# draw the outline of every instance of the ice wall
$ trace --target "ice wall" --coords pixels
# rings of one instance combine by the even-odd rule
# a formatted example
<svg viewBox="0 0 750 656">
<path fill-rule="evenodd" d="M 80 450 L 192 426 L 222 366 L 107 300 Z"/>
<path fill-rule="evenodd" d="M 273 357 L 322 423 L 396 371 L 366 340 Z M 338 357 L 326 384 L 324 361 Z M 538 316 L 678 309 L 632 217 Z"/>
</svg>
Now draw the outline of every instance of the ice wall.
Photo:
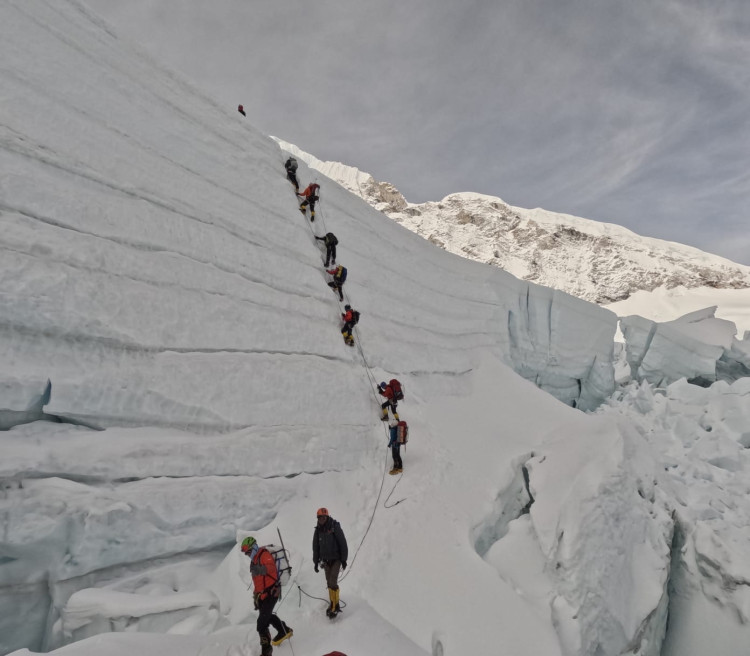
<svg viewBox="0 0 750 656">
<path fill-rule="evenodd" d="M 736 329 L 734 322 L 715 318 L 716 306 L 686 314 L 673 321 L 659 323 L 634 315 L 620 318 L 620 325 L 626 341 L 626 357 L 633 377 L 638 380 L 645 380 L 657 385 L 667 385 L 683 377 L 702 384 L 708 384 L 719 379 L 733 381 L 748 373 L 747 342 L 735 339 Z"/>
<path fill-rule="evenodd" d="M 132 53 L 77 4 L 4 3 L 3 9 L 5 115 L 2 151 L 2 235 L 0 352 L 2 357 L 0 410 L 22 410 L 38 398 L 40 382 L 52 381 L 49 413 L 96 425 L 162 425 L 209 432 L 267 424 L 283 412 L 289 422 L 298 423 L 313 417 L 318 395 L 305 393 L 328 380 L 340 380 L 342 421 L 355 422 L 367 407 L 360 372 L 341 348 L 336 329 L 337 310 L 320 267 L 320 255 L 283 175 L 281 153 L 271 140 L 148 60 Z M 362 333 L 375 364 L 395 374 L 429 369 L 464 370 L 472 367 L 484 349 L 495 348 L 526 377 L 536 381 L 564 401 L 590 408 L 613 388 L 608 376 L 614 316 L 570 297 L 521 282 L 504 273 L 447 255 L 396 225 L 331 182 L 322 191 L 321 216 L 340 238 L 340 259 L 351 271 L 346 290 L 363 312 Z M 299 388 L 279 393 L 281 378 L 291 373 Z M 290 410 L 288 396 L 299 400 Z"/>
<path fill-rule="evenodd" d="M 282 502 L 321 471 L 350 472 L 373 450 L 369 438 L 376 407 L 359 353 L 341 344 L 338 307 L 328 287 L 313 233 L 334 230 L 339 239 L 339 261 L 350 269 L 346 291 L 362 315 L 358 336 L 371 369 L 406 381 L 430 376 L 459 377 L 489 358 L 501 359 L 567 404 L 590 409 L 612 391 L 611 353 L 616 316 L 585 302 L 520 281 L 496 269 L 449 255 L 399 226 L 333 183 L 324 183 L 318 219 L 313 226 L 298 212 L 277 145 L 251 126 L 131 48 L 76 1 L 14 0 L 0 4 L 3 106 L 0 128 L 0 420 L 5 428 L 15 425 L 3 453 L 2 537 L 0 544 L 0 627 L 4 649 L 25 645 L 41 647 L 52 613 L 78 585 L 85 586 L 123 566 L 226 545 L 239 525 L 249 528 L 269 522 Z M 85 429 L 50 423 L 43 432 L 18 426 L 45 413 L 69 422 L 111 429 L 75 442 Z M 245 440 L 222 451 L 217 432 Z M 312 174 L 301 165 L 299 175 L 304 183 Z M 121 426 L 146 432 L 117 433 Z M 276 458 L 282 448 L 295 458 Z"/>
<path fill-rule="evenodd" d="M 659 454 L 664 466 L 652 471 L 655 488 L 670 499 L 675 523 L 669 590 L 669 624 L 661 654 L 671 656 L 688 653 L 740 654 L 750 635 L 750 570 L 746 555 L 750 550 L 750 451 L 750 377 L 729 384 L 720 380 L 707 388 L 692 385 L 683 379 L 657 391 L 648 382 L 632 383 L 619 391 L 597 414 L 606 417 L 615 416 L 628 422 L 655 453 Z"/>
</svg>

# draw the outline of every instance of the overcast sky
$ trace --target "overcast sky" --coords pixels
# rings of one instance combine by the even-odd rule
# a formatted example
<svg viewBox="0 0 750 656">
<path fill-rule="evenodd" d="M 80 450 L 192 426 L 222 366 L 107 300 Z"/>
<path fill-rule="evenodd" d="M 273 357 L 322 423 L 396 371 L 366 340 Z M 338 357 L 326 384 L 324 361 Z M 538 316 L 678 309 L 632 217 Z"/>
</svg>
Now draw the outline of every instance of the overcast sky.
<svg viewBox="0 0 750 656">
<path fill-rule="evenodd" d="M 475 191 L 498 196 L 515 206 L 536 207 L 624 225 L 640 234 L 680 241 L 750 265 L 750 0 L 280 0 L 83 0 L 118 28 L 230 108 L 243 103 L 249 120 L 261 130 L 292 142 L 321 159 L 345 162 L 394 184 L 412 202 L 438 200 L 452 192 Z"/>
</svg>

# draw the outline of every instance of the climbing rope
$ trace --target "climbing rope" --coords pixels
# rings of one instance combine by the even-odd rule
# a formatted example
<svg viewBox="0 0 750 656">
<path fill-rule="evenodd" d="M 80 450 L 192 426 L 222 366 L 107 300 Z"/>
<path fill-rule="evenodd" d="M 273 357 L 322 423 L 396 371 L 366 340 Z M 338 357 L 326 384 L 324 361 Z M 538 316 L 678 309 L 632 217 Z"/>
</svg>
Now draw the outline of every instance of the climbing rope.
<svg viewBox="0 0 750 656">
<path fill-rule="evenodd" d="M 303 594 L 311 599 L 320 600 L 324 602 L 328 602 L 331 601 L 320 597 L 317 597 L 306 592 L 300 587 L 302 586 L 297 585 L 299 592 L 299 598 L 298 607 L 301 607 L 302 596 Z M 340 608 L 346 608 L 347 604 L 343 601 L 339 600 Z"/>
<path fill-rule="evenodd" d="M 340 577 L 342 582 L 351 571 L 357 556 L 372 526 L 377 509 L 383 492 L 388 463 L 388 454 L 386 451 L 383 473 L 379 490 L 367 527 L 361 540 L 354 553 L 345 573 Z M 353 331 L 356 335 L 355 342 L 363 363 L 368 379 L 371 384 L 370 390 L 377 405 L 381 405 L 377 393 L 378 385 L 362 346 L 358 328 L 355 324 Z M 322 227 L 323 235 L 328 233 L 321 201 L 316 202 L 316 223 Z M 351 304 L 348 293 L 341 289 L 345 300 L 335 299 L 340 313 L 342 303 Z M 316 233 L 312 221 L 308 221 L 306 211 L 304 216 L 317 247 Z M 386 422 L 382 422 L 386 439 L 389 439 L 389 427 Z M 401 477 L 400 476 L 389 495 L 386 503 L 392 494 Z M 298 584 L 300 595 L 300 605 L 302 593 L 307 595 Z M 401 500 L 385 508 L 392 508 L 405 499 Z M 324 257 L 321 252 L 321 260 Z"/>
<path fill-rule="evenodd" d="M 396 487 L 403 477 L 403 473 L 400 474 L 387 498 L 385 500 L 383 506 L 384 508 L 388 509 L 392 508 L 396 506 L 407 499 L 407 497 L 402 498 L 390 505 L 387 504 L 390 498 L 395 491 Z"/>
</svg>

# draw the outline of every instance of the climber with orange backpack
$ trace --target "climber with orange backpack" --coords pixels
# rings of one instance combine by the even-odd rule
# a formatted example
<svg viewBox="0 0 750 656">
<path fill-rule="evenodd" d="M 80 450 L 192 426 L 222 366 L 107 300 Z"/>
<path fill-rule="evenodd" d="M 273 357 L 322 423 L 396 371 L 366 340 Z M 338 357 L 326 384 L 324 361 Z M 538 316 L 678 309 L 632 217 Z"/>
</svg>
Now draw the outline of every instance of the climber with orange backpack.
<svg viewBox="0 0 750 656">
<path fill-rule="evenodd" d="M 378 387 L 378 393 L 386 399 L 381 405 L 382 414 L 381 421 L 388 421 L 388 407 L 392 411 L 394 419 L 398 422 L 399 418 L 397 411 L 397 402 L 404 399 L 402 384 L 396 379 L 392 379 L 387 383 L 382 381 Z"/>
<path fill-rule="evenodd" d="M 393 466 L 388 474 L 395 475 L 403 472 L 403 464 L 400 453 L 400 447 L 408 442 L 408 424 L 404 421 L 394 421 L 390 425 L 388 446 L 390 447 L 393 460 Z"/>
</svg>

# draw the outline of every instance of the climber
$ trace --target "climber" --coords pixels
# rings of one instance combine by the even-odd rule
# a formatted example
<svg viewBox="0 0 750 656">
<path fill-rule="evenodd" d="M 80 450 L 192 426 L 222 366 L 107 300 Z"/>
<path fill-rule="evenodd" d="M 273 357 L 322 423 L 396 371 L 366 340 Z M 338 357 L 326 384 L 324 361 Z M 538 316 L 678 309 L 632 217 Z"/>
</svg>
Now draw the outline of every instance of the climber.
<svg viewBox="0 0 750 656">
<path fill-rule="evenodd" d="M 345 322 L 341 330 L 342 335 L 346 344 L 352 346 L 354 345 L 353 331 L 353 327 L 359 323 L 360 314 L 357 310 L 353 310 L 349 304 L 345 304 L 345 312 L 341 314 L 341 318 Z"/>
<path fill-rule="evenodd" d="M 327 616 L 332 619 L 341 611 L 339 600 L 340 594 L 338 583 L 339 570 L 345 570 L 347 566 L 348 550 L 346 539 L 339 523 L 330 516 L 327 508 L 320 508 L 317 512 L 317 524 L 314 531 L 313 542 L 313 560 L 315 573 L 319 572 L 319 563 L 323 564 L 329 594 L 330 604 L 326 611 Z"/>
<path fill-rule="evenodd" d="M 261 656 L 271 656 L 273 650 L 272 645 L 277 646 L 293 635 L 293 630 L 273 613 L 273 609 L 280 596 L 281 588 L 280 575 L 276 567 L 275 559 L 265 547 L 260 547 L 254 537 L 246 537 L 241 544 L 241 552 L 251 559 L 250 570 L 252 577 L 254 590 L 253 594 L 254 606 L 259 612 L 256 628 L 260 638 Z M 272 624 L 277 631 L 276 635 L 272 640 L 268 627 Z"/>
<path fill-rule="evenodd" d="M 326 247 L 326 258 L 324 266 L 328 268 L 329 263 L 335 265 L 336 263 L 336 245 L 338 244 L 338 240 L 333 233 L 329 232 L 323 237 L 315 236 L 316 241 L 317 240 L 323 241 Z"/>
<path fill-rule="evenodd" d="M 296 158 L 290 155 L 284 165 L 287 173 L 287 178 L 293 185 L 295 189 L 296 194 L 299 190 L 299 186 L 298 181 L 296 175 L 298 164 Z"/>
<path fill-rule="evenodd" d="M 309 184 L 301 194 L 297 194 L 299 198 L 304 198 L 299 207 L 300 211 L 304 214 L 306 214 L 306 209 L 309 203 L 310 209 L 310 218 L 311 222 L 315 220 L 315 203 L 320 199 L 318 194 L 320 187 L 318 184 L 313 182 Z"/>
<path fill-rule="evenodd" d="M 404 434 L 408 429 L 405 422 L 393 420 L 390 425 L 388 447 L 390 447 L 393 460 L 393 467 L 388 473 L 392 475 L 398 474 L 403 472 L 403 462 L 400 453 L 400 448 L 405 438 L 399 439 L 399 434 Z"/>
<path fill-rule="evenodd" d="M 398 401 L 403 399 L 403 393 L 399 381 L 393 378 L 389 383 L 381 382 L 378 387 L 378 393 L 386 399 L 381 405 L 382 414 L 381 421 L 388 421 L 388 409 L 390 408 L 396 421 L 400 420 L 397 411 L 397 407 Z"/>
<path fill-rule="evenodd" d="M 348 272 L 346 267 L 339 265 L 334 269 L 326 270 L 326 273 L 333 276 L 333 280 L 327 284 L 333 289 L 334 293 L 338 292 L 340 301 L 344 301 L 343 292 L 343 285 L 346 280 Z"/>
</svg>

